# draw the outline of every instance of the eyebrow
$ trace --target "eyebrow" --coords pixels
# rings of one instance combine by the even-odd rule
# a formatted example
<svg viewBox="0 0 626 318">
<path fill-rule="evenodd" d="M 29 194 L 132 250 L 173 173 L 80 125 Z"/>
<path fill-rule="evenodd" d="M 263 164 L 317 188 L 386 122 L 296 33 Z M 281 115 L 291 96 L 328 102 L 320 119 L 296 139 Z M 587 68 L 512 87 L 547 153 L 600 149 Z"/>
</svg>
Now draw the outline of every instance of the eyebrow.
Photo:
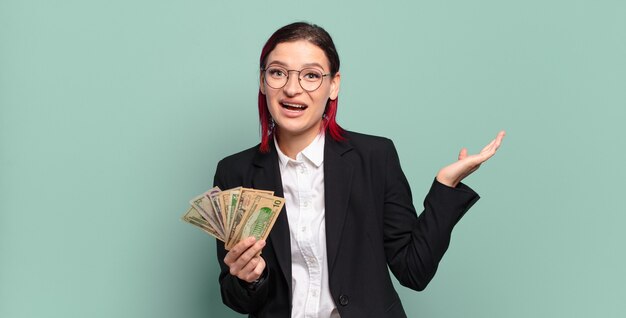
<svg viewBox="0 0 626 318">
<path fill-rule="evenodd" d="M 320 64 L 316 62 L 312 62 L 314 63 L 307 63 L 303 64 L 303 68 L 312 67 L 318 67 L 325 71 L 324 67 Z M 271 61 L 271 62 L 267 64 L 267 66 L 271 65 L 276 64 L 283 66 L 287 68 L 288 66 L 288 65 L 280 61 Z"/>
</svg>

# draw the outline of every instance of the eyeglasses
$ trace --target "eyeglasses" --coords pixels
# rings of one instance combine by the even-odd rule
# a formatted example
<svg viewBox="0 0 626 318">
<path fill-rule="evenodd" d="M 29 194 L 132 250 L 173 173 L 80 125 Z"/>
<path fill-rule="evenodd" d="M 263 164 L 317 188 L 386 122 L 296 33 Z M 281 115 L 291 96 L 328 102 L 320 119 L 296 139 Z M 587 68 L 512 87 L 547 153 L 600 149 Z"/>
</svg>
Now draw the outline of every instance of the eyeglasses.
<svg viewBox="0 0 626 318">
<path fill-rule="evenodd" d="M 320 70 L 313 68 L 306 68 L 299 71 L 297 70 L 288 70 L 284 68 L 275 66 L 271 66 L 262 70 L 264 73 L 264 79 L 267 85 L 275 89 L 279 89 L 285 86 L 289 79 L 290 72 L 298 72 L 298 81 L 301 87 L 306 91 L 311 92 L 317 90 L 321 85 L 324 77 L 329 76 L 330 73 L 323 74 Z"/>
</svg>

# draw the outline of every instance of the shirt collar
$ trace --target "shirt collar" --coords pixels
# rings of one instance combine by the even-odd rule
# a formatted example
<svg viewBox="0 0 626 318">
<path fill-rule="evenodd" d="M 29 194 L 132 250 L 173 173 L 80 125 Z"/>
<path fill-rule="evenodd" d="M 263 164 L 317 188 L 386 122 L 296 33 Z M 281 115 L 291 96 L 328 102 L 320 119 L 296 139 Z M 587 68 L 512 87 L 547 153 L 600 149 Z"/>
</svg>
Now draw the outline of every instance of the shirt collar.
<svg viewBox="0 0 626 318">
<path fill-rule="evenodd" d="M 323 157 L 324 152 L 325 138 L 324 133 L 319 133 L 316 137 L 306 148 L 296 155 L 296 160 L 291 159 L 280 150 L 278 143 L 274 135 L 274 144 L 277 151 L 281 168 L 285 168 L 290 161 L 301 161 L 305 158 L 317 167 L 321 166 L 323 162 L 324 156 Z"/>
</svg>

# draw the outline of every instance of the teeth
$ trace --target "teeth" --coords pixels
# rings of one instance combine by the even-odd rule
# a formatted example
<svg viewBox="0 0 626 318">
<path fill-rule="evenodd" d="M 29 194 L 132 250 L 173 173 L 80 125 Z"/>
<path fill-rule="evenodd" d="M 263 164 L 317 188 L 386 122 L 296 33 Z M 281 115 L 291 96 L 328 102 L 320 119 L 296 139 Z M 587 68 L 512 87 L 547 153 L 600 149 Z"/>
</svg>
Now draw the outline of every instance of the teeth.
<svg viewBox="0 0 626 318">
<path fill-rule="evenodd" d="M 304 105 L 294 104 L 286 103 L 282 103 L 283 105 L 291 107 L 303 109 L 307 107 Z"/>
</svg>

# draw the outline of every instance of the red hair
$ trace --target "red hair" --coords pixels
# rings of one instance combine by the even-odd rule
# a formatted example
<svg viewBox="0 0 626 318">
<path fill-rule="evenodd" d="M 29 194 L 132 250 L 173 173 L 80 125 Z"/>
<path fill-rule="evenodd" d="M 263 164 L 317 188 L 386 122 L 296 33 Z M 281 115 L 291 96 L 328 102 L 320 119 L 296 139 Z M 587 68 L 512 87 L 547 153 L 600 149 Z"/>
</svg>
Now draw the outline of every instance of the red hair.
<svg viewBox="0 0 626 318">
<path fill-rule="evenodd" d="M 306 40 L 322 49 L 329 61 L 330 67 L 330 73 L 332 77 L 338 72 L 340 63 L 336 49 L 331 37 L 324 29 L 316 25 L 302 22 L 296 22 L 281 28 L 274 33 L 265 44 L 262 50 L 260 58 L 260 69 L 262 73 L 265 68 L 266 59 L 270 52 L 280 43 L 301 40 Z M 259 89 L 258 98 L 258 106 L 261 137 L 260 151 L 266 154 L 269 150 L 269 144 L 274 135 L 276 127 L 269 112 L 265 95 Z M 328 99 L 325 110 L 321 130 L 327 132 L 335 141 L 341 141 L 345 139 L 343 136 L 344 130 L 337 124 L 336 119 L 338 99 Z"/>
</svg>

